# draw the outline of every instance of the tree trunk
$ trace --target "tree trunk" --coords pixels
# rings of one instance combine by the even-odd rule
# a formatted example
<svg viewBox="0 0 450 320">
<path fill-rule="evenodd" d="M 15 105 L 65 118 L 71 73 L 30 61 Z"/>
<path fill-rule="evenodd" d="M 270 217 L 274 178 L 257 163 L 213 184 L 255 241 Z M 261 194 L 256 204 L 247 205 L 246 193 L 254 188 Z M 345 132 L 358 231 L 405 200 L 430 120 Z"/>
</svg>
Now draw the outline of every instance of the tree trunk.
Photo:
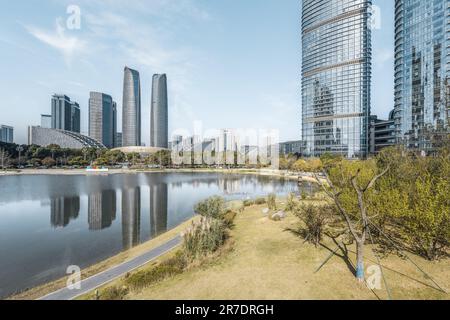
<svg viewBox="0 0 450 320">
<path fill-rule="evenodd" d="M 357 258 L 356 269 L 356 277 L 360 283 L 365 281 L 364 274 L 364 242 L 362 241 L 357 241 L 356 244 L 357 250 L 356 254 Z"/>
</svg>

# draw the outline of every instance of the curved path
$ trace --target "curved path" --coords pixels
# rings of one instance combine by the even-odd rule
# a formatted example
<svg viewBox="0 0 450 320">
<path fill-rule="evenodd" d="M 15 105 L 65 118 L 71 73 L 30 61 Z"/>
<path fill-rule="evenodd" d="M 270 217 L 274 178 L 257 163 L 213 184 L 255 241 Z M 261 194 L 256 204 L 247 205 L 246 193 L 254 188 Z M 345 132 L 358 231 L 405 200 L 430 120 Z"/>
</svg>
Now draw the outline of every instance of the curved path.
<svg viewBox="0 0 450 320">
<path fill-rule="evenodd" d="M 95 289 L 104 285 L 111 281 L 148 263 L 179 246 L 183 239 L 179 236 L 133 259 L 118 265 L 81 281 L 81 290 L 71 290 L 67 288 L 64 288 L 49 294 L 37 300 L 72 300 Z"/>
</svg>

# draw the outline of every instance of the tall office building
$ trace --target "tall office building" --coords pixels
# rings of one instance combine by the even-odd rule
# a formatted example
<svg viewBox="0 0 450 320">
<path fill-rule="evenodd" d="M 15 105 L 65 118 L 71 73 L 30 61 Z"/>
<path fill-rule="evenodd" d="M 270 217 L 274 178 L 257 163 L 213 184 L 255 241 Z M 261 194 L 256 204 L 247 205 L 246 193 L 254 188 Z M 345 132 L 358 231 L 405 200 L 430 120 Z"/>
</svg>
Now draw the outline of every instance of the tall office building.
<svg viewBox="0 0 450 320">
<path fill-rule="evenodd" d="M 348 158 L 366 157 L 368 150 L 368 128 L 370 112 L 371 54 L 371 32 L 370 28 L 371 8 L 371 0 L 303 0 L 302 27 L 303 60 L 302 71 L 302 105 L 303 109 L 302 120 L 303 139 L 306 143 L 305 156 L 318 157 L 325 153 L 338 154 Z"/>
<path fill-rule="evenodd" d="M 114 100 L 113 102 L 112 108 L 113 112 L 113 130 L 114 134 L 113 139 L 113 147 L 116 148 L 118 147 L 117 134 L 118 136 L 117 127 L 117 104 Z"/>
<path fill-rule="evenodd" d="M 51 104 L 52 112 L 52 121 L 51 128 L 80 133 L 80 126 L 81 122 L 80 107 L 78 103 L 70 100 L 69 96 L 63 95 L 53 95 Z"/>
<path fill-rule="evenodd" d="M 150 146 L 153 147 L 164 148 L 168 149 L 168 105 L 167 82 L 167 78 L 165 74 L 160 75 L 156 73 L 153 77 L 152 90 L 151 115 L 151 129 Z"/>
<path fill-rule="evenodd" d="M 111 96 L 97 92 L 91 92 L 89 102 L 89 136 L 94 139 L 100 142 L 108 148 L 115 148 L 116 132 L 116 105 Z"/>
<path fill-rule="evenodd" d="M 0 142 L 7 143 L 11 143 L 11 145 L 14 141 L 14 128 L 9 126 L 4 125 L 0 125 Z"/>
<path fill-rule="evenodd" d="M 52 127 L 52 116 L 50 115 L 46 115 L 42 114 L 41 117 L 41 127 L 47 129 L 51 129 Z"/>
<path fill-rule="evenodd" d="M 135 70 L 125 67 L 124 72 L 123 104 L 123 124 L 122 128 L 123 138 L 122 144 L 124 147 L 133 146 L 141 146 L 141 93 L 139 72 Z"/>
<path fill-rule="evenodd" d="M 395 117 L 396 134 L 399 141 L 405 143 L 408 147 L 426 151 L 432 147 L 426 133 L 427 129 L 434 129 L 449 125 L 450 111 L 450 5 L 448 0 L 395 0 L 395 7 Z"/>
</svg>

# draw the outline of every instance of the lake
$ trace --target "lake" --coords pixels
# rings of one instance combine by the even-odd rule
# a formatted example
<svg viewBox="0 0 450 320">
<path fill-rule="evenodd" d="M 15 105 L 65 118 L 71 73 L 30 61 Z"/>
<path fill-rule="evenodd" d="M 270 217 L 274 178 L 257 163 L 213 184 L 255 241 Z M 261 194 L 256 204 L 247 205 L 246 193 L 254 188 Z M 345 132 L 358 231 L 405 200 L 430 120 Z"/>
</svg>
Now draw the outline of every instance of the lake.
<svg viewBox="0 0 450 320">
<path fill-rule="evenodd" d="M 252 175 L 235 175 L 211 173 L 143 173 L 135 174 L 60 176 L 49 175 L 21 176 L 8 176 L 0 177 L 0 297 L 5 297 L 19 291 L 37 286 L 64 276 L 69 265 L 76 265 L 83 269 L 151 239 L 179 225 L 194 215 L 193 208 L 196 203 L 214 195 L 221 195 L 230 200 L 253 198 L 273 193 L 285 195 L 291 192 L 299 193 L 299 187 L 295 181 Z M 311 191 L 313 186 L 305 185 L 305 191 Z"/>
</svg>

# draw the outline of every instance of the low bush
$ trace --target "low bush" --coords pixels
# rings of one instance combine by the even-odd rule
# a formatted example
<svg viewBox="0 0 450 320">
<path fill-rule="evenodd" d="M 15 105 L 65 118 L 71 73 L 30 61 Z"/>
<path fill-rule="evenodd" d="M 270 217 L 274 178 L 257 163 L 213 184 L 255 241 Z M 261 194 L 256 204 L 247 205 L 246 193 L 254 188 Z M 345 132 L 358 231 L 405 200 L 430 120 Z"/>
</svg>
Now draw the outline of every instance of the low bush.
<svg viewBox="0 0 450 320">
<path fill-rule="evenodd" d="M 295 194 L 291 193 L 290 193 L 287 198 L 287 202 L 286 206 L 285 211 L 291 211 L 295 210 L 295 209 L 297 205 Z"/>
<path fill-rule="evenodd" d="M 309 205 L 299 206 L 293 213 L 304 223 L 304 227 L 303 227 L 298 231 L 306 241 L 315 245 L 315 246 L 319 245 L 323 238 L 323 235 L 328 222 L 330 221 L 332 216 L 335 211 L 335 207 L 331 205 L 318 206 L 309 204 Z"/>
<path fill-rule="evenodd" d="M 190 228 L 184 233 L 183 251 L 189 261 L 193 261 L 197 258 L 213 253 L 223 245 L 228 235 L 227 232 L 227 227 L 224 221 L 216 219 L 203 217 L 199 222 L 194 222 Z"/>
<path fill-rule="evenodd" d="M 225 214 L 223 220 L 227 227 L 231 228 L 234 224 L 234 221 L 238 213 L 232 210 L 228 210 Z"/>
<path fill-rule="evenodd" d="M 276 201 L 276 195 L 274 194 L 269 194 L 267 200 L 268 208 L 271 210 L 277 210 Z"/>
<path fill-rule="evenodd" d="M 195 213 L 200 215 L 204 217 L 208 217 L 216 219 L 222 219 L 225 212 L 225 201 L 222 197 L 216 196 L 215 196 L 208 199 L 197 204 L 194 209 Z"/>
<path fill-rule="evenodd" d="M 112 287 L 104 288 L 106 289 L 102 290 L 98 297 L 101 300 L 109 300 L 107 301 L 116 300 L 124 300 L 129 291 L 127 287 L 123 287 L 113 286 Z"/>
<path fill-rule="evenodd" d="M 266 199 L 264 198 L 259 198 L 255 200 L 255 204 L 257 205 L 261 205 L 266 204 Z"/>
<path fill-rule="evenodd" d="M 252 200 L 244 200 L 243 204 L 245 207 L 249 207 L 254 205 L 256 203 Z"/>
<path fill-rule="evenodd" d="M 145 270 L 137 272 L 131 275 L 127 278 L 125 280 L 126 285 L 130 287 L 133 290 L 141 290 L 153 284 L 175 275 L 182 273 L 186 266 L 186 261 L 182 253 L 178 253 L 175 257 L 168 259 L 164 261 L 160 264 L 154 267 L 149 270 Z"/>
</svg>

